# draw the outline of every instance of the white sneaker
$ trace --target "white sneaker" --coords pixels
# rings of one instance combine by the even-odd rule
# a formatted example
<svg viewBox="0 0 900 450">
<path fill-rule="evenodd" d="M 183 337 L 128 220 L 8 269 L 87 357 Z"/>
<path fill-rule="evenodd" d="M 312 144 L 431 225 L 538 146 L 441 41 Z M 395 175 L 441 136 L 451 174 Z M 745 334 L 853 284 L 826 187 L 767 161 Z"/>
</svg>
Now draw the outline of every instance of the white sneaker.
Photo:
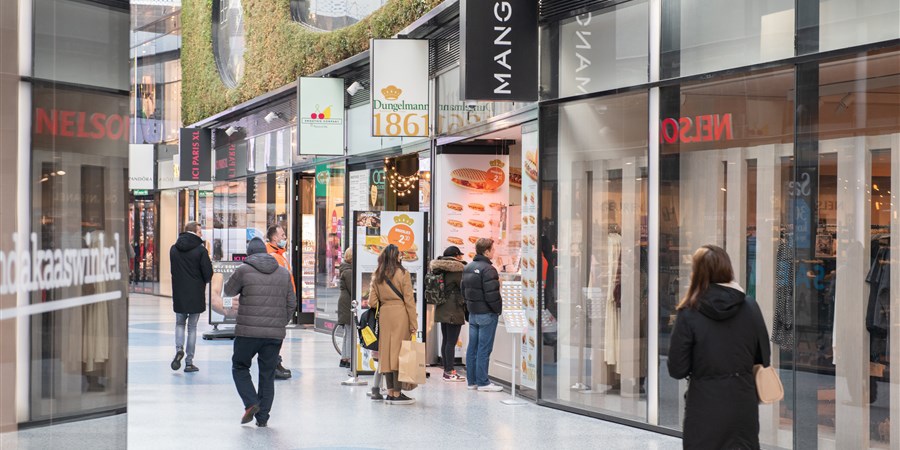
<svg viewBox="0 0 900 450">
<path fill-rule="evenodd" d="M 476 385 L 468 385 L 467 388 L 469 390 L 475 390 L 479 387 Z"/>
<path fill-rule="evenodd" d="M 482 385 L 476 389 L 480 392 L 502 392 L 503 390 L 504 389 L 500 386 L 491 383 L 483 387 Z"/>
</svg>

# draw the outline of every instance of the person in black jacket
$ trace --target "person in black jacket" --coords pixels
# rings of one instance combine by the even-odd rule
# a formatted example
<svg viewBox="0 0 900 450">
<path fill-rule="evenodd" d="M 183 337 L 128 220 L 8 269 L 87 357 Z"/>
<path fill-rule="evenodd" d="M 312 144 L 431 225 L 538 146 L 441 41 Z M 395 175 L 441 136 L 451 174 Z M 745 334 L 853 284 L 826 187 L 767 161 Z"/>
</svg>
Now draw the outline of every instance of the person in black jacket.
<svg viewBox="0 0 900 450">
<path fill-rule="evenodd" d="M 683 449 L 759 449 L 758 397 L 753 372 L 754 364 L 769 365 L 768 351 L 764 351 L 762 345 L 769 345 L 767 328 L 758 305 L 744 294 L 743 289 L 735 282 L 731 262 L 724 249 L 708 244 L 696 251 L 693 256 L 691 283 L 688 292 L 677 307 L 677 318 L 671 338 L 667 364 L 669 373 L 675 379 L 689 379 L 689 387 L 687 391 L 683 432 Z"/>
<path fill-rule="evenodd" d="M 456 345 L 462 328 L 466 321 L 467 312 L 465 306 L 465 301 L 461 289 L 461 281 L 466 262 L 462 260 L 463 253 L 458 247 L 451 245 L 443 252 L 443 256 L 430 262 L 430 269 L 434 274 L 443 276 L 443 289 L 440 293 L 441 302 L 434 307 L 434 323 L 440 323 L 442 337 L 441 350 L 441 356 L 444 369 L 443 380 L 449 382 L 464 382 L 466 378 L 458 374 L 454 367 Z"/>
<path fill-rule="evenodd" d="M 280 351 L 286 334 L 285 327 L 290 321 L 297 305 L 291 274 L 267 253 L 266 246 L 260 238 L 253 238 L 247 245 L 248 256 L 243 265 L 239 266 L 225 284 L 224 291 L 227 296 L 241 295 L 241 303 L 238 310 L 232 361 L 232 373 L 234 382 L 245 408 L 241 423 L 245 424 L 256 418 L 258 427 L 266 427 L 274 398 L 274 384 Z M 250 371 L 253 356 L 257 356 L 258 370 L 258 393 L 253 384 Z"/>
<path fill-rule="evenodd" d="M 339 267 L 339 277 L 340 294 L 338 302 L 338 325 L 344 327 L 344 338 L 339 366 L 349 368 L 353 349 L 353 341 L 351 337 L 355 336 L 356 332 L 352 327 L 352 302 L 351 295 L 353 284 L 353 272 L 352 267 L 353 253 L 352 248 L 347 248 L 344 253 L 343 260 Z"/>
<path fill-rule="evenodd" d="M 181 366 L 181 360 L 186 357 L 184 372 L 195 372 L 199 370 L 193 363 L 196 340 L 196 330 L 199 317 L 206 309 L 206 287 L 213 275 L 212 265 L 202 237 L 202 229 L 198 222 L 189 222 L 170 250 L 173 300 L 173 308 L 176 315 L 176 354 L 170 366 L 172 370 L 178 370 Z M 187 347 L 185 356 L 185 328 L 187 328 Z"/>
<path fill-rule="evenodd" d="M 500 294 L 499 274 L 490 259 L 494 255 L 493 240 L 482 237 L 476 243 L 476 255 L 472 262 L 464 268 L 461 286 L 469 314 L 469 339 L 466 357 L 468 389 L 476 389 L 483 392 L 500 392 L 502 388 L 490 382 L 488 376 L 489 360 L 500 315 L 502 311 L 502 300 Z"/>
</svg>

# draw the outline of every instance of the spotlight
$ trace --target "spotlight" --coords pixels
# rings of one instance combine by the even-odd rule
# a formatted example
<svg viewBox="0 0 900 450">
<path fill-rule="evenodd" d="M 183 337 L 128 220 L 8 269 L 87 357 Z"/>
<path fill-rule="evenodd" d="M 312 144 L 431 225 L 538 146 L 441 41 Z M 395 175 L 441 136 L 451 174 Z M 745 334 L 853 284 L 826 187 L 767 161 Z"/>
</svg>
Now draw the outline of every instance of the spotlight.
<svg viewBox="0 0 900 450">
<path fill-rule="evenodd" d="M 239 130 L 237 127 L 231 126 L 225 130 L 225 134 L 230 137 L 231 136 L 235 133 L 239 131 Z"/>
<path fill-rule="evenodd" d="M 354 81 L 346 90 L 347 93 L 351 96 L 352 96 L 356 95 L 359 91 L 363 89 L 363 85 L 357 81 Z"/>
<path fill-rule="evenodd" d="M 273 112 L 269 112 L 264 118 L 264 119 L 266 123 L 270 123 L 280 117 L 277 113 Z"/>
</svg>

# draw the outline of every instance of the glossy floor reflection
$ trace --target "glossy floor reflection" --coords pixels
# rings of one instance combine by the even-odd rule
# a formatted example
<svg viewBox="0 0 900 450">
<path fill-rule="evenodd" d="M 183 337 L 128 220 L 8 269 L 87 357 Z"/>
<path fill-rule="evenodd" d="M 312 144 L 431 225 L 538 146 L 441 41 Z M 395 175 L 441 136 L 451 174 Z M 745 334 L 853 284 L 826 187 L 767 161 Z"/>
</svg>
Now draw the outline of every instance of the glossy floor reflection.
<svg viewBox="0 0 900 450">
<path fill-rule="evenodd" d="M 438 380 L 439 369 L 432 369 L 433 377 L 428 384 L 410 393 L 418 402 L 411 406 L 395 406 L 369 400 L 364 394 L 369 387 L 348 387 L 339 385 L 347 373 L 338 367 L 338 359 L 328 336 L 306 330 L 290 330 L 282 354 L 285 366 L 293 370 L 293 380 L 277 381 L 275 402 L 268 428 L 259 429 L 252 425 L 240 425 L 242 405 L 233 385 L 230 372 L 231 340 L 207 341 L 199 339 L 194 363 L 201 371 L 193 374 L 172 371 L 169 366 L 173 354 L 174 320 L 169 299 L 134 294 L 130 301 L 128 447 L 136 449 L 183 448 L 193 449 L 390 448 L 454 448 L 544 448 L 677 449 L 682 447 L 679 439 L 534 405 L 508 406 L 501 403 L 509 394 L 468 391 L 464 383 L 446 383 Z M 81 424 L 84 429 L 103 424 L 101 419 Z M 211 329 L 203 318 L 198 332 Z M 28 436 L 20 432 L 19 443 L 27 445 Z M 44 437 L 53 432 L 51 427 L 41 432 Z"/>
</svg>

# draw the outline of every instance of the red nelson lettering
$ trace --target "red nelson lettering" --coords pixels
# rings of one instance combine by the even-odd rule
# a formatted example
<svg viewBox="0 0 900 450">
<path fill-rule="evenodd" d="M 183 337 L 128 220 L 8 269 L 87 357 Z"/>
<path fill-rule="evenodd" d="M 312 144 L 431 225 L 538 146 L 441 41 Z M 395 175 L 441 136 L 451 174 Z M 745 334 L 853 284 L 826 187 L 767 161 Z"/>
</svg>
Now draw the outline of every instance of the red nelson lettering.
<svg viewBox="0 0 900 450">
<path fill-rule="evenodd" d="M 703 127 L 702 140 L 705 142 L 713 140 L 713 115 L 706 115 L 702 117 L 703 122 Z"/>
<path fill-rule="evenodd" d="M 687 143 L 705 142 L 726 140 L 734 140 L 733 134 L 732 113 L 727 113 L 720 115 L 699 115 L 693 118 L 689 117 L 673 118 L 666 118 L 662 120 L 660 130 L 660 143 L 672 144 L 676 142 Z"/>
<path fill-rule="evenodd" d="M 715 131 L 715 140 L 722 140 L 722 132 L 726 133 L 725 134 L 724 140 L 733 140 L 732 119 L 732 113 L 728 113 L 721 116 L 722 117 L 717 116 Z"/>
<path fill-rule="evenodd" d="M 681 142 L 690 142 L 688 138 L 687 133 L 691 130 L 693 123 L 692 119 L 687 117 L 683 117 L 679 119 L 680 132 L 679 133 L 679 138 Z"/>
<path fill-rule="evenodd" d="M 665 118 L 662 123 L 662 137 L 664 142 L 670 144 L 675 143 L 678 138 L 678 124 L 675 119 L 669 118 Z M 669 132 L 671 129 L 671 133 Z"/>
<path fill-rule="evenodd" d="M 73 119 L 75 115 L 75 111 L 59 111 L 59 118 L 61 127 L 59 135 L 65 137 L 72 137 L 75 135 L 71 129 L 75 124 Z"/>
<path fill-rule="evenodd" d="M 94 130 L 89 136 L 93 139 L 102 139 L 105 135 L 105 128 L 106 114 L 100 113 L 96 113 L 91 116 L 91 124 Z"/>
<path fill-rule="evenodd" d="M 79 112 L 77 120 L 77 137 L 82 138 L 87 138 L 91 136 L 85 131 L 86 119 L 86 112 Z"/>
<path fill-rule="evenodd" d="M 36 117 L 35 121 L 36 125 L 36 134 L 44 134 L 46 129 L 49 134 L 56 135 L 58 130 L 55 109 L 51 115 L 44 108 L 36 108 Z"/>
<path fill-rule="evenodd" d="M 123 120 L 121 116 L 116 114 L 108 117 L 106 124 L 106 129 L 109 138 L 114 140 L 119 139 L 124 135 L 127 136 L 125 128 L 123 125 Z M 118 122 L 117 131 L 113 131 L 113 124 L 114 120 Z"/>
</svg>

